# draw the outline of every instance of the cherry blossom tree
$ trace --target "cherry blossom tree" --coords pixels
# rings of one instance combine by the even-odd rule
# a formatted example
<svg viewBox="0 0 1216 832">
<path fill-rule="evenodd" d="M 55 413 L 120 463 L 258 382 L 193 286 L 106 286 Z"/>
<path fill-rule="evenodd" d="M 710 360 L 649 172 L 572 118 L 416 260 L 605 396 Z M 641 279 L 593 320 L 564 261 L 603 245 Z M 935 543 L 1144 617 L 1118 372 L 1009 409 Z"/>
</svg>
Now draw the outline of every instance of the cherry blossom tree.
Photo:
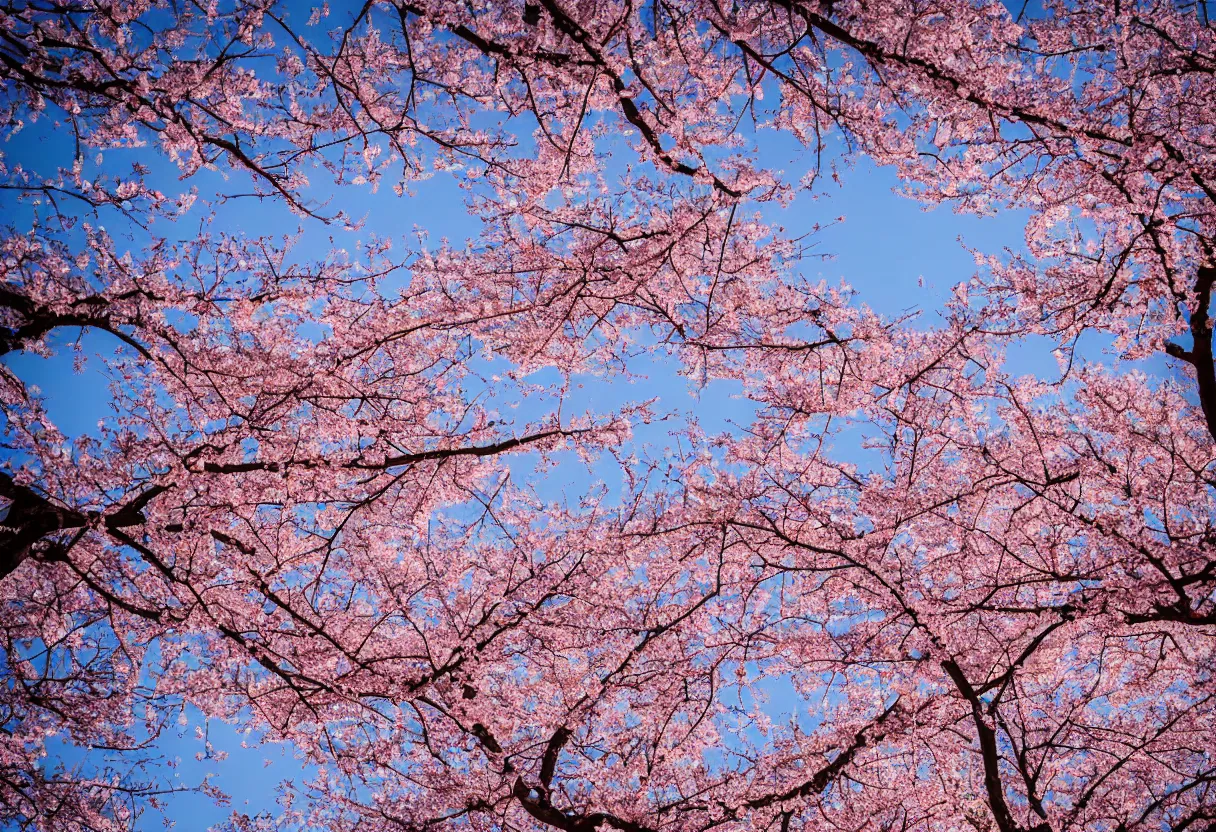
<svg viewBox="0 0 1216 832">
<path fill-rule="evenodd" d="M 31 380 L 3 365 L 0 573 L 0 817 L 15 828 L 121 830 L 145 823 L 172 784 L 149 762 L 159 738 L 187 707 L 292 744 L 316 768 L 312 781 L 284 791 L 279 817 L 232 815 L 231 829 L 794 830 L 1196 830 L 1216 828 L 1216 480 L 1216 381 L 1209 305 L 1216 276 L 1215 36 L 1204 4 L 1067 0 L 1024 8 L 967 0 L 889 0 L 389 2 L 305 10 L 297 3 L 47 2 L 0 6 L 3 129 L 10 146 L 49 124 L 60 141 L 37 164 L 7 155 L 0 183 L 13 210 L 0 242 L 0 354 L 55 351 L 57 334 L 87 330 L 112 341 L 112 417 L 87 437 L 65 438 Z M 837 147 L 897 167 L 910 196 L 972 212 L 1028 209 L 1025 245 L 976 255 L 978 269 L 934 319 L 881 317 L 851 290 L 804 279 L 805 241 L 770 221 L 795 194 L 841 172 Z M 308 236 L 223 229 L 224 211 L 250 200 L 312 228 L 360 230 L 349 195 L 390 186 L 406 199 L 430 177 L 454 178 L 482 228 L 471 245 L 407 243 L 376 236 L 314 256 Z M 669 415 L 659 401 L 571 414 L 566 393 L 579 377 L 626 378 L 657 357 L 699 383 L 740 382 L 757 415 L 726 436 L 677 418 L 667 458 L 641 451 L 631 432 Z M 555 503 L 543 488 L 550 470 L 572 456 L 620 473 L 622 493 L 598 486 Z M 1053 339 L 1060 368 L 1053 378 L 1014 376 L 1003 357 L 1029 336 Z M 766 129 L 794 137 L 811 161 L 795 180 L 768 165 L 753 136 Z M 52 740 L 107 751 L 108 767 L 56 767 L 45 758 Z M 871 464 L 835 449 L 860 429 Z M 500 404 L 525 397 L 540 414 L 512 421 Z M 1138 361 L 1165 353 L 1178 372 L 1154 377 Z M 130 172 L 94 159 L 135 150 Z M 784 722 L 765 703 L 781 693 Z"/>
</svg>

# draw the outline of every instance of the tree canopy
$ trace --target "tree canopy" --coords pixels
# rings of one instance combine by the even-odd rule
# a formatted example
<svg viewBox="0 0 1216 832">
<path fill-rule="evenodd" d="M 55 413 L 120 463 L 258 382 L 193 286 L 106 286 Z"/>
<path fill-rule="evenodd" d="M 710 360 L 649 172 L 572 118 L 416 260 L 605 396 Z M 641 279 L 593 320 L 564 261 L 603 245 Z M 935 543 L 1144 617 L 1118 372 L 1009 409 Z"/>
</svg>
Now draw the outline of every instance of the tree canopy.
<svg viewBox="0 0 1216 832">
<path fill-rule="evenodd" d="M 85 330 L 109 339 L 112 417 L 86 436 L 64 436 L 31 379 L 0 363 L 0 660 L 0 824 L 58 832 L 146 828 L 167 782 L 139 761 L 187 707 L 291 744 L 316 768 L 276 816 L 232 814 L 232 830 L 618 832 L 917 830 L 1150 832 L 1216 829 L 1216 374 L 1210 313 L 1216 274 L 1216 35 L 1205 3 L 1159 0 L 1056 0 L 1024 6 L 979 0 L 376 0 L 333 8 L 270 0 L 9 0 L 0 5 L 0 196 L 13 211 L 0 224 L 0 356 L 60 350 L 59 334 Z M 797 193 L 849 173 L 840 162 L 861 156 L 896 167 L 910 197 L 968 212 L 1027 211 L 1026 239 L 976 256 L 977 270 L 934 316 L 884 317 L 856 292 L 805 276 L 806 240 L 773 220 Z M 660 401 L 571 414 L 561 393 L 578 378 L 627 378 L 657 359 L 700 384 L 737 383 L 756 415 L 725 434 L 679 420 L 666 456 L 635 453 L 631 432 L 665 416 Z M 365 233 L 357 249 L 317 247 L 317 228 L 359 229 L 358 196 L 392 188 L 405 199 L 431 177 L 455 178 L 481 231 L 470 243 L 412 244 Z M 549 466 L 574 453 L 622 482 L 553 500 L 543 489 Z M 211 219 L 246 203 L 296 214 L 301 235 L 213 229 Z M 1017 375 L 1005 355 L 1031 336 L 1055 343 L 1058 375 Z M 800 143 L 811 163 L 791 177 L 775 167 L 753 140 L 766 130 Z M 55 766 L 46 757 L 53 741 L 107 751 L 105 766 Z M 780 683 L 799 713 L 781 724 L 759 704 Z M 862 429 L 873 466 L 837 451 L 834 439 Z M 54 137 L 38 154 L 13 149 L 48 124 Z M 498 406 L 503 395 L 533 400 L 517 420 Z M 1152 355 L 1168 355 L 1172 373 L 1144 372 Z"/>
</svg>

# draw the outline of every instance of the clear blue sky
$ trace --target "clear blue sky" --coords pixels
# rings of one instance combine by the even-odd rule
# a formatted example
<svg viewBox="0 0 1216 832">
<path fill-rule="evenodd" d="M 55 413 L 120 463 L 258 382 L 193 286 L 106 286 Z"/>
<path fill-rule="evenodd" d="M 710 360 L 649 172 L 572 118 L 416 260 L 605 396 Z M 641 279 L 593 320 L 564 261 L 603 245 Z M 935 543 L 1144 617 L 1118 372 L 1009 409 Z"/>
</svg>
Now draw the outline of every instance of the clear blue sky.
<svg viewBox="0 0 1216 832">
<path fill-rule="evenodd" d="M 989 252 L 1022 245 L 1022 215 L 1011 212 L 987 219 L 956 215 L 942 208 L 929 212 L 892 192 L 897 185 L 893 171 L 877 169 L 863 161 L 844 171 L 842 187 L 824 180 L 817 195 L 802 195 L 782 215 L 779 222 L 795 232 L 842 215 L 847 219 L 824 230 L 816 238 L 817 252 L 834 256 L 829 260 L 809 259 L 803 266 L 804 275 L 846 281 L 858 289 L 862 300 L 880 313 L 895 315 L 914 308 L 924 309 L 931 318 L 955 283 L 970 278 L 975 264 L 960 242 Z M 46 395 L 51 416 L 69 437 L 96 430 L 97 421 L 111 414 L 102 358 L 117 346 L 105 336 L 60 331 L 53 340 L 63 348 L 51 359 L 12 354 L 3 360 L 23 378 L 38 385 Z M 213 771 L 215 784 L 232 795 L 232 808 L 252 814 L 273 807 L 273 786 L 282 778 L 301 778 L 303 772 L 287 748 L 240 749 L 241 737 L 225 726 L 211 725 L 210 734 L 214 747 L 231 753 L 227 763 L 193 759 L 203 748 L 192 724 L 160 744 L 166 757 L 181 756 L 181 782 L 196 782 Z M 443 176 L 416 188 L 417 196 L 398 198 L 387 188 L 375 195 L 356 187 L 335 197 L 335 204 L 367 219 L 367 230 L 398 238 L 412 234 L 415 226 L 426 227 L 433 242 L 445 236 L 457 241 L 478 233 L 478 223 L 465 212 L 460 192 Z M 716 387 L 697 397 L 667 368 L 658 366 L 647 381 L 631 385 L 586 380 L 580 394 L 586 406 L 607 411 L 623 402 L 659 396 L 663 407 L 696 413 L 706 428 L 723 429 L 728 418 L 746 419 L 749 405 L 730 397 L 727 387 Z M 223 205 L 213 229 L 262 234 L 292 232 L 299 221 L 280 206 L 240 200 Z M 4 148 L 10 161 L 42 168 L 64 160 L 65 138 L 43 122 L 21 134 L 20 145 Z M 204 798 L 186 795 L 172 798 L 168 815 L 187 829 L 201 829 L 227 816 Z M 806 165 L 787 139 L 769 135 L 759 141 L 761 157 L 796 181 Z M 354 233 L 306 222 L 306 247 L 317 253 L 334 244 L 347 247 L 367 232 Z M 1051 374 L 1056 370 L 1047 344 L 1032 344 L 1012 358 L 1019 371 Z M 16 203 L 12 191 L 0 194 L 0 213 L 19 228 L 41 207 Z M 555 475 L 548 485 L 555 500 L 586 485 L 587 476 L 573 470 Z M 201 203 L 173 228 L 160 223 L 153 232 L 168 236 L 190 235 L 206 209 Z M 108 152 L 103 164 L 122 171 L 136 158 L 149 162 L 147 151 Z M 71 345 L 78 337 L 89 360 L 83 373 L 74 373 Z M 161 163 L 154 167 L 166 191 L 181 187 L 171 170 Z M 221 184 L 211 172 L 194 181 L 204 196 Z M 122 231 L 123 221 L 116 215 L 102 219 L 117 238 Z M 666 427 L 650 430 L 644 441 L 662 444 Z M 80 752 L 64 749 L 62 761 L 76 763 Z"/>
</svg>

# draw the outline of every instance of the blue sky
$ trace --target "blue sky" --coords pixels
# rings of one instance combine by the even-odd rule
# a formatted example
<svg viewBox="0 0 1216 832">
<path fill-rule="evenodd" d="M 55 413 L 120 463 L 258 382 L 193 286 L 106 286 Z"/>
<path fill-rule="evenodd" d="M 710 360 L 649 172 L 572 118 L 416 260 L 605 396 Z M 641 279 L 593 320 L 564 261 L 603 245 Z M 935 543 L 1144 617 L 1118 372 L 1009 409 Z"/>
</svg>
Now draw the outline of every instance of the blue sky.
<svg viewBox="0 0 1216 832">
<path fill-rule="evenodd" d="M 954 214 L 944 207 L 929 211 L 893 192 L 898 185 L 892 169 L 877 169 L 863 160 L 844 170 L 841 187 L 822 179 L 817 193 L 800 195 L 788 209 L 766 208 L 770 217 L 795 232 L 845 216 L 845 221 L 829 225 L 815 237 L 816 252 L 831 257 L 807 259 L 801 271 L 808 277 L 850 282 L 858 291 L 862 301 L 881 313 L 894 316 L 912 309 L 924 309 L 930 320 L 955 284 L 972 276 L 975 262 L 962 243 L 989 252 L 1022 245 L 1023 215 L 1015 211 L 984 219 Z M 98 421 L 112 414 L 103 358 L 116 348 L 111 338 L 89 333 L 59 332 L 52 341 L 58 348 L 52 359 L 10 354 L 3 359 L 20 377 L 41 387 L 51 416 L 66 435 L 75 436 L 96 430 Z M 214 783 L 232 796 L 232 808 L 250 814 L 273 809 L 273 787 L 281 778 L 300 778 L 305 773 L 286 748 L 240 748 L 243 737 L 224 725 L 211 725 L 208 732 L 215 749 L 230 752 L 228 762 L 194 758 L 205 750 L 194 718 L 177 737 L 166 737 L 159 746 L 167 758 L 181 757 L 178 773 L 183 783 L 196 783 L 206 774 L 215 773 Z M 478 222 L 466 213 L 460 192 L 445 173 L 415 188 L 415 195 L 397 198 L 388 187 L 377 194 L 353 187 L 335 197 L 335 204 L 367 219 L 367 230 L 399 238 L 425 226 L 434 242 L 445 236 L 457 241 L 477 234 Z M 668 368 L 656 365 L 648 379 L 632 384 L 586 379 L 575 404 L 608 411 L 625 401 L 659 397 L 662 407 L 695 413 L 709 430 L 724 430 L 728 419 L 745 419 L 751 408 L 723 384 L 697 395 Z M 214 229 L 261 234 L 290 233 L 300 221 L 279 205 L 240 199 L 220 206 Z M 4 151 L 9 161 L 42 168 L 62 161 L 65 138 L 44 121 L 32 126 Z M 183 828 L 202 829 L 228 815 L 200 796 L 183 795 L 171 798 L 167 815 Z M 759 157 L 796 181 L 807 164 L 788 140 L 770 135 L 758 139 Z M 333 243 L 349 248 L 368 231 L 350 232 L 308 221 L 303 254 L 321 252 Z M 1012 356 L 1014 370 L 1049 375 L 1056 371 L 1049 344 L 1035 342 Z M 589 475 L 570 471 L 556 475 L 544 485 L 556 501 L 586 486 Z M 0 211 L 19 228 L 41 207 L 16 203 L 12 191 L 0 194 Z M 204 209 L 201 203 L 175 226 L 159 223 L 153 232 L 174 237 L 194 233 Z M 137 155 L 147 162 L 147 152 L 108 152 L 101 166 L 123 171 Z M 171 170 L 162 164 L 153 170 L 167 192 L 181 187 Z M 222 185 L 215 173 L 205 173 L 193 181 L 204 195 Z M 83 372 L 74 372 L 72 344 L 78 340 L 87 359 Z M 662 444 L 667 428 L 658 425 L 645 440 Z M 104 220 L 116 236 L 124 231 L 120 217 Z M 74 765 L 80 753 L 63 749 L 61 761 Z"/>
</svg>

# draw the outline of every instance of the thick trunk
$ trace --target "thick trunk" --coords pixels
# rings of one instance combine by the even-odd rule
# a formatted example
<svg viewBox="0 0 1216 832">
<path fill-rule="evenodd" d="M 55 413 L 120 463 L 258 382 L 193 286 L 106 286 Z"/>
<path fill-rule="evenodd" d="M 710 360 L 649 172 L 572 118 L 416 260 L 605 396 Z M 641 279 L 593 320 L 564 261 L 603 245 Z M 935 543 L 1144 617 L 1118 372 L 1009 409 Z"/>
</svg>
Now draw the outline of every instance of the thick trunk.
<svg viewBox="0 0 1216 832">
<path fill-rule="evenodd" d="M 1213 286 L 1216 282 L 1216 267 L 1203 266 L 1198 269 L 1195 286 L 1196 306 L 1191 312 L 1190 323 L 1193 345 L 1189 351 L 1176 344 L 1166 344 L 1166 353 L 1189 363 L 1195 368 L 1199 401 L 1210 436 L 1216 441 L 1216 362 L 1213 355 L 1212 328 L 1209 311 Z"/>
<path fill-rule="evenodd" d="M 46 538 L 57 531 L 83 528 L 89 519 L 81 513 L 60 508 L 27 487 L 17 484 L 6 474 L 0 472 L 0 496 L 10 501 L 6 516 L 0 522 L 0 580 L 16 569 L 34 552 L 42 560 L 57 560 L 65 554 L 63 544 Z"/>
</svg>

